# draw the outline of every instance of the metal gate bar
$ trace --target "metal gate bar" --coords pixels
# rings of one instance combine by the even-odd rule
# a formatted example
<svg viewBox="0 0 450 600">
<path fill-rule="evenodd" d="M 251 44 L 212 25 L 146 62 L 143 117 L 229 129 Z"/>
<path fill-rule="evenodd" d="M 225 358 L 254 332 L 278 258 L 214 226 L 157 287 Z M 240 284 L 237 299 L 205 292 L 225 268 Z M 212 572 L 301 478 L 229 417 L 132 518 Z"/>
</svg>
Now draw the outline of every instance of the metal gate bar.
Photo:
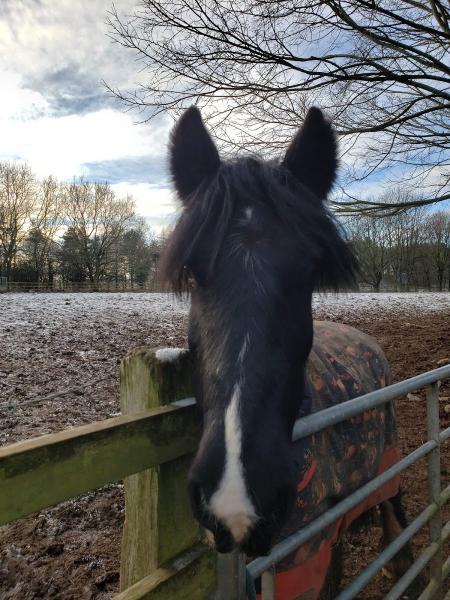
<svg viewBox="0 0 450 600">
<path fill-rule="evenodd" d="M 432 600 L 434 597 L 437 589 L 436 582 L 432 581 L 429 584 L 422 594 L 419 596 L 418 600 Z M 450 574 L 450 556 L 446 561 L 443 566 L 443 577 L 444 581 Z M 450 600 L 450 592 L 446 596 L 444 600 Z"/>
<path fill-rule="evenodd" d="M 405 528 L 399 536 L 381 552 L 379 556 L 363 571 L 354 580 L 342 593 L 337 596 L 336 600 L 350 600 L 365 587 L 377 572 L 379 572 L 414 535 L 439 511 L 439 504 L 434 504 L 429 506 Z M 439 502 L 443 504 L 450 499 L 450 484 L 444 492 Z M 413 577 L 409 576 L 409 581 L 402 591 L 404 591 L 423 567 L 421 567 Z M 392 596 L 389 593 L 384 599 L 394 600 L 400 596 Z M 404 575 L 398 583 L 405 578 L 415 565 L 413 565 Z M 424 567 L 433 555 L 434 556 L 436 549 L 423 565 Z M 395 589 L 393 588 L 390 593 Z"/>
<path fill-rule="evenodd" d="M 431 451 L 428 457 L 428 489 L 429 497 L 431 502 L 438 502 L 441 491 L 440 445 L 439 401 L 437 381 L 426 388 L 427 411 L 427 423 L 428 439 L 436 441 L 436 448 Z M 432 543 L 438 544 L 437 550 L 430 563 L 430 582 L 436 581 L 436 592 L 441 595 L 443 590 L 442 585 L 442 569 L 443 557 L 441 540 L 442 530 L 442 517 L 440 508 L 430 520 L 430 538 Z"/>
<path fill-rule="evenodd" d="M 442 544 L 434 542 L 426 549 L 410 568 L 396 583 L 390 591 L 385 597 L 384 600 L 397 600 L 403 593 L 417 576 L 442 547 Z M 423 600 L 432 598 L 439 588 L 439 584 L 433 579 L 422 594 Z M 450 536 L 450 520 L 442 531 L 442 543 Z M 444 567 L 442 570 L 443 577 L 442 578 L 444 581 L 448 573 L 444 576 Z M 427 592 L 428 587 L 431 591 Z"/>
<path fill-rule="evenodd" d="M 261 574 L 261 592 L 262 600 L 275 600 L 276 578 L 276 574 L 275 567 L 272 567 Z"/>
<path fill-rule="evenodd" d="M 292 437 L 295 441 L 369 410 L 411 392 L 425 387 L 427 396 L 427 413 L 428 441 L 320 516 L 316 520 L 277 544 L 268 556 L 259 558 L 247 565 L 247 574 L 254 578 L 262 575 L 262 600 L 275 600 L 275 580 L 274 565 L 345 514 L 379 487 L 421 458 L 428 455 L 428 471 L 430 504 L 341 594 L 335 600 L 351 600 L 421 527 L 429 521 L 432 542 L 391 590 L 384 600 L 396 600 L 431 560 L 431 581 L 418 600 L 430 600 L 437 591 L 442 589 L 442 583 L 450 573 L 450 556 L 443 565 L 442 548 L 444 542 L 450 535 L 450 520 L 442 529 L 441 506 L 450 499 L 450 485 L 441 493 L 440 466 L 440 444 L 450 437 L 450 427 L 439 431 L 439 401 L 437 380 L 450 377 L 450 364 L 440 368 L 392 385 L 300 419 L 295 424 Z M 221 596 L 219 582 L 219 598 L 244 598 L 245 594 L 242 590 L 237 595 Z M 224 562 L 219 563 L 219 581 L 224 579 Z M 245 566 L 245 557 L 239 554 L 238 560 Z"/>
<path fill-rule="evenodd" d="M 293 442 L 297 440 L 355 416 L 357 416 L 366 411 L 411 392 L 421 389 L 441 379 L 445 379 L 450 377 L 450 364 L 374 391 L 350 400 L 297 420 L 293 429 Z"/>
</svg>

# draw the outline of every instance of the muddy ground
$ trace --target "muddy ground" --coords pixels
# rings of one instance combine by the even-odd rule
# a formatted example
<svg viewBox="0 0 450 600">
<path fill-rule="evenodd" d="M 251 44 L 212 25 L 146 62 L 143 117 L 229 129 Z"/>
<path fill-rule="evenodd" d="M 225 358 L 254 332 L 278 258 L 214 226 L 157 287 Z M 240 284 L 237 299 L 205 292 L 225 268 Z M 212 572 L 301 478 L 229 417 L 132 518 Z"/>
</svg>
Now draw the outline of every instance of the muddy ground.
<svg viewBox="0 0 450 600">
<path fill-rule="evenodd" d="M 98 302 L 83 294 L 45 295 L 29 295 L 0 296 L 0 445 L 115 415 L 119 412 L 117 370 L 120 359 L 130 347 L 142 345 L 157 346 L 184 346 L 187 320 L 187 307 L 159 295 L 103 294 Z M 117 593 L 121 529 L 123 517 L 123 496 L 121 485 L 113 485 L 91 494 L 67 502 L 0 529 L 0 600 L 60 599 L 65 600 L 105 600 Z M 397 298 L 387 306 L 376 296 L 363 299 L 345 305 L 315 302 L 315 316 L 353 325 L 374 336 L 384 349 L 392 368 L 394 382 L 433 368 L 450 355 L 450 310 L 447 296 L 441 305 L 438 297 L 431 308 L 421 301 L 410 304 Z M 396 402 L 402 453 L 409 452 L 426 440 L 425 409 L 422 393 Z M 378 556 L 381 531 L 376 524 L 369 529 L 347 535 L 344 548 L 344 581 L 348 581 L 365 565 Z M 426 470 L 422 461 L 409 469 L 403 476 L 404 504 L 410 520 L 426 506 Z M 386 594 L 392 584 L 386 574 L 379 574 L 358 598 L 366 600 L 378 600 Z M 105 380 L 66 396 L 36 403 L 29 402 L 60 389 L 77 387 L 104 376 Z M 443 410 L 450 402 L 450 388 L 448 384 L 441 387 L 441 427 L 450 426 L 450 415 Z M 442 476 L 445 486 L 450 482 L 450 443 L 442 451 Z M 428 536 L 424 531 L 414 538 L 413 550 L 416 558 L 427 544 Z M 448 509 L 444 518 L 450 518 Z"/>
</svg>

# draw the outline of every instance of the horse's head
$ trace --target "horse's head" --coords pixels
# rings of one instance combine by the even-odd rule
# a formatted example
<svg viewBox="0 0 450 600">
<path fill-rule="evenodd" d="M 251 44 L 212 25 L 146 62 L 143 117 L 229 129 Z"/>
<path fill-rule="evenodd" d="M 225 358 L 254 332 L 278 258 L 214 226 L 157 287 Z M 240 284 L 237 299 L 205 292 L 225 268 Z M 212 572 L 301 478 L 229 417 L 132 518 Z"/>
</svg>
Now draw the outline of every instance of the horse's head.
<svg viewBox="0 0 450 600">
<path fill-rule="evenodd" d="M 248 157 L 226 162 L 221 160 L 196 108 L 189 108 L 180 119 L 172 134 L 171 169 L 176 189 L 183 204 L 183 213 L 171 237 L 166 253 L 164 271 L 177 292 L 191 288 L 189 343 L 195 364 L 194 391 L 203 416 L 203 436 L 190 473 L 191 498 L 196 518 L 213 533 L 218 551 L 229 551 L 236 544 L 250 555 L 265 554 L 294 503 L 296 484 L 291 455 L 292 428 L 303 397 L 304 367 L 313 342 L 311 299 L 314 288 L 322 285 L 334 287 L 352 282 L 355 262 L 352 254 L 323 203 L 334 179 L 337 164 L 335 139 L 332 129 L 318 109 L 311 109 L 281 162 L 266 162 Z"/>
</svg>

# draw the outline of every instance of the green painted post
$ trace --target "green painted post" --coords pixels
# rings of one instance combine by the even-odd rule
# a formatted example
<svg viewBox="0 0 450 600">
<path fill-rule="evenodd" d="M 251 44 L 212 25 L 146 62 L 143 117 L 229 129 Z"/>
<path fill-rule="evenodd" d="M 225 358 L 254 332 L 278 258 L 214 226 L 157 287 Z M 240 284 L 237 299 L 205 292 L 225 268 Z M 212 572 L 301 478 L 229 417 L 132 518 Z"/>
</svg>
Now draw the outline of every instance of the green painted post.
<svg viewBox="0 0 450 600">
<path fill-rule="evenodd" d="M 199 539 L 199 528 L 191 514 L 187 491 L 187 474 L 191 458 L 187 456 L 128 477 L 124 480 L 125 502 L 125 520 L 123 533 L 120 578 L 120 590 L 125 590 L 147 576 L 176 555 L 192 546 Z M 166 404 L 192 395 L 190 383 L 190 366 L 189 353 L 184 350 L 153 350 L 142 348 L 132 351 L 122 362 L 120 390 L 122 414 L 133 414 Z M 171 440 L 167 438 L 166 443 L 170 444 Z"/>
</svg>

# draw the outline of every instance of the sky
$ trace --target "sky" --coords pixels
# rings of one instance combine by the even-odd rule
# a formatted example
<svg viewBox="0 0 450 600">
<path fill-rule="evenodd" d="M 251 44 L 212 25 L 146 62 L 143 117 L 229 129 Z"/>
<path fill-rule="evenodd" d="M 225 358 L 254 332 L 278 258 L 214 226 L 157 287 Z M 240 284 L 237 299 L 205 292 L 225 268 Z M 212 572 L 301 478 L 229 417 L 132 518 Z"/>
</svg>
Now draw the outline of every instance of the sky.
<svg viewBox="0 0 450 600">
<path fill-rule="evenodd" d="M 169 131 L 173 123 L 168 117 L 162 117 L 147 124 L 137 124 L 138 115 L 125 112 L 123 106 L 107 92 L 102 80 L 114 87 L 134 87 L 133 77 L 139 74 L 131 54 L 110 40 L 107 34 L 106 17 L 113 0 L 0 0 L 0 160 L 26 161 L 38 177 L 53 175 L 63 182 L 82 175 L 89 180 L 108 181 L 120 197 L 130 194 L 135 198 L 138 213 L 145 217 L 156 233 L 173 220 L 177 210 L 167 173 L 166 150 Z M 116 0 L 115 5 L 119 13 L 131 13 L 136 4 L 135 0 Z"/>
<path fill-rule="evenodd" d="M 138 214 L 145 217 L 156 233 L 176 219 L 177 208 L 167 172 L 167 147 L 168 135 L 173 123 L 169 116 L 161 116 L 146 124 L 138 124 L 139 114 L 125 111 L 124 106 L 109 94 L 102 82 L 106 81 L 112 88 L 135 89 L 142 74 L 133 53 L 112 42 L 108 35 L 107 16 L 113 0 L 0 0 L 0 160 L 26 161 L 38 177 L 53 175 L 63 182 L 82 176 L 92 181 L 108 181 L 120 197 L 130 194 L 135 198 Z M 391 184 L 387 175 L 380 170 L 373 177 L 346 188 L 351 194 L 376 195 Z M 115 0 L 115 7 L 120 15 L 132 14 L 139 0 Z"/>
</svg>

